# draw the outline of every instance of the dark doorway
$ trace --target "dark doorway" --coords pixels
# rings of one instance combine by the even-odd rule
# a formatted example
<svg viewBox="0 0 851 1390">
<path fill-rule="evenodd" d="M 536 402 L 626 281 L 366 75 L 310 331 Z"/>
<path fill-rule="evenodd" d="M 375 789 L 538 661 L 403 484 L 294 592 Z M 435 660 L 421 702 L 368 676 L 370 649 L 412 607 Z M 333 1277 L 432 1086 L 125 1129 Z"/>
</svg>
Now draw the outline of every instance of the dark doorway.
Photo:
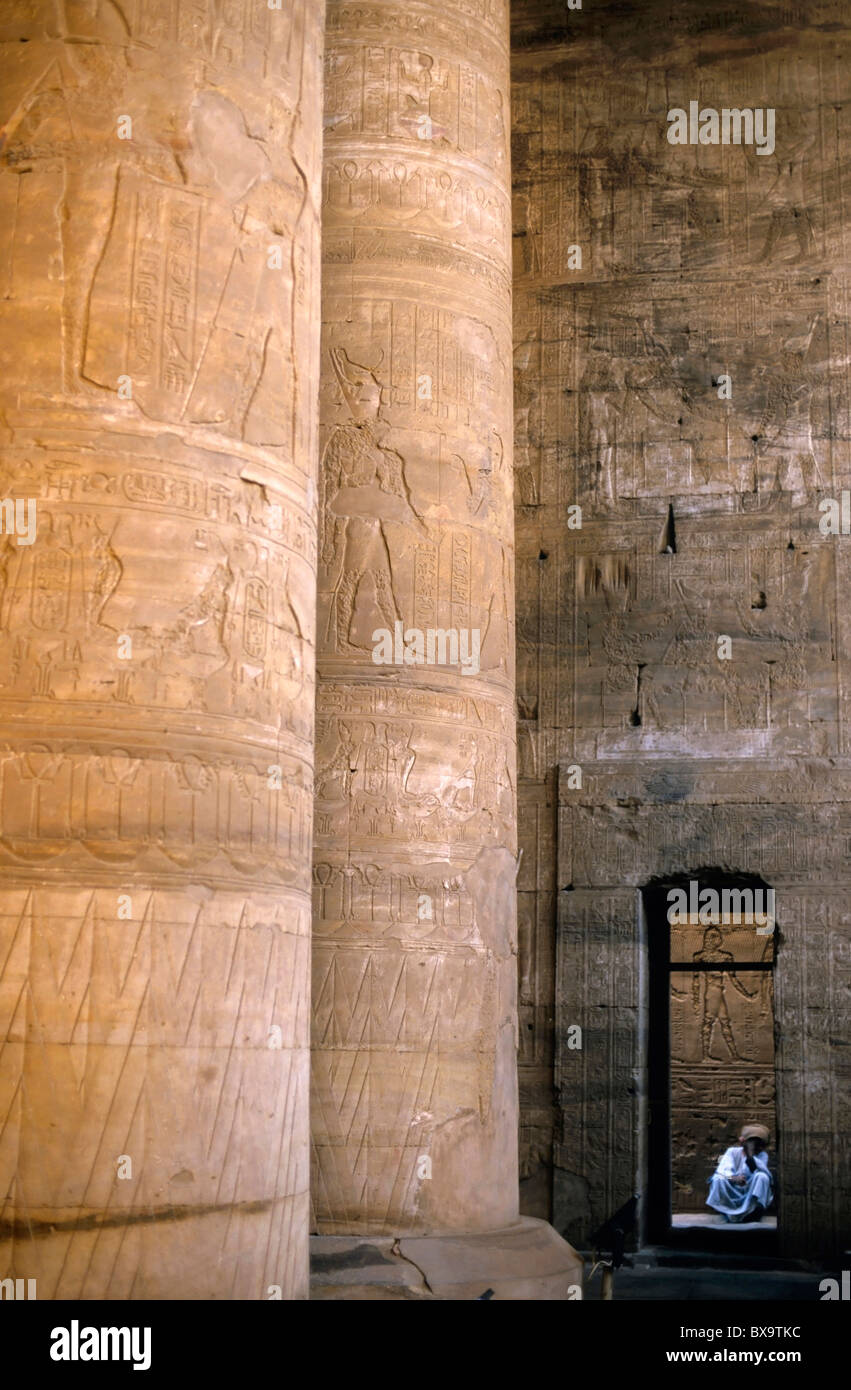
<svg viewBox="0 0 851 1390">
<path fill-rule="evenodd" d="M 777 1128 L 775 1101 L 773 970 L 777 937 L 773 914 L 773 893 L 761 878 L 703 870 L 648 886 L 644 891 L 649 960 L 649 1115 L 646 1238 L 653 1243 L 769 1250 L 776 1244 L 776 1200 L 761 1223 L 730 1223 L 706 1206 L 708 1182 L 723 1151 L 736 1144 L 742 1124 L 764 1124 L 771 1134 L 770 1165 L 774 1168 Z"/>
</svg>

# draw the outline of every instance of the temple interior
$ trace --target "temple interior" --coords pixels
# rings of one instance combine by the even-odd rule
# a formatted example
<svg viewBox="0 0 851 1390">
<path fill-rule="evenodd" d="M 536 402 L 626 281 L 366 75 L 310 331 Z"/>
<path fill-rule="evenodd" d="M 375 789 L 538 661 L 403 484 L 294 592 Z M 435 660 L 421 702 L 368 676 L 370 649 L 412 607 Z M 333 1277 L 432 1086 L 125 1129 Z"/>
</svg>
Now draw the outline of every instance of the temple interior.
<svg viewBox="0 0 851 1390">
<path fill-rule="evenodd" d="M 2 0 L 0 31 L 0 1290 L 33 1280 L 43 1300 L 552 1300 L 612 1297 L 642 1298 L 661 1269 L 753 1261 L 802 1281 L 848 1252 L 851 1109 L 851 280 L 851 10 L 843 0 L 746 0 L 734 9 L 694 0 L 67 0 Z"/>
</svg>

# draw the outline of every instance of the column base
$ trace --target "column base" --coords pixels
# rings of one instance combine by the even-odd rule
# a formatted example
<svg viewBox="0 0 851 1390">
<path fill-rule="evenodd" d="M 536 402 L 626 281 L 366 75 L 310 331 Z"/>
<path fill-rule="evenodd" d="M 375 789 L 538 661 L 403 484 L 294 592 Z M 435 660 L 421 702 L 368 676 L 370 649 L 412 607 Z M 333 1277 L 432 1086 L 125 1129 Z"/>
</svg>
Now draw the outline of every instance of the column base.
<svg viewBox="0 0 851 1390">
<path fill-rule="evenodd" d="M 490 1289 L 492 1299 L 566 1301 L 580 1298 L 583 1284 L 583 1259 L 546 1222 L 524 1216 L 509 1227 L 487 1232 L 395 1237 L 343 1236 L 314 1236 L 310 1238 L 311 1300 L 478 1300 Z"/>
</svg>

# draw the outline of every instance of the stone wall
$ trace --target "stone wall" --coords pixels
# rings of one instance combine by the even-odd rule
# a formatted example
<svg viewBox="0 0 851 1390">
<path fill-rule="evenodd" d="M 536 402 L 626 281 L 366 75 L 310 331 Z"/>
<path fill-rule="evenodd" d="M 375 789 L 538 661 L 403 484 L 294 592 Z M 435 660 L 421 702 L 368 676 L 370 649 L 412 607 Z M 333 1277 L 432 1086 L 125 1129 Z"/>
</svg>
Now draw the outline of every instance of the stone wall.
<svg viewBox="0 0 851 1390">
<path fill-rule="evenodd" d="M 846 883 L 851 879 L 848 838 L 850 538 L 821 534 L 822 504 L 850 486 L 848 238 L 848 16 L 837 3 L 798 8 L 756 3 L 714 15 L 699 4 L 564 7 L 515 5 L 513 122 L 519 774 L 523 860 L 520 879 L 521 1159 L 529 1210 L 545 1216 L 550 1172 L 554 1175 L 555 1225 L 575 1242 L 646 1181 L 646 931 L 637 890 L 659 876 L 710 870 L 760 874 L 777 892 L 776 1022 L 778 1159 L 783 1245 L 805 1254 L 822 1252 L 840 1240 L 841 1191 L 847 1187 L 849 943 Z M 775 111 L 774 140 L 746 145 L 708 143 L 670 144 L 668 112 L 704 108 Z M 584 1051 L 568 1050 L 566 1029 L 577 1022 L 586 1028 Z"/>
</svg>

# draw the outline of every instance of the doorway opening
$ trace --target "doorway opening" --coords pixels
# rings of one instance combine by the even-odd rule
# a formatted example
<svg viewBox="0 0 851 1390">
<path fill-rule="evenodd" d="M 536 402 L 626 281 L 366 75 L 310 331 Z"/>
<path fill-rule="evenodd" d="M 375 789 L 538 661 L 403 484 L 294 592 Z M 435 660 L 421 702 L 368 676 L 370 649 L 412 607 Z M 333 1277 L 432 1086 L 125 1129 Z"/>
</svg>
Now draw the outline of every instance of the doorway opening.
<svg viewBox="0 0 851 1390">
<path fill-rule="evenodd" d="M 646 1235 L 653 1243 L 767 1249 L 777 1244 L 776 1155 L 777 1133 L 773 972 L 776 952 L 774 893 L 761 878 L 706 869 L 649 885 L 643 893 L 647 927 L 649 964 L 649 1118 Z M 772 1185 L 765 1212 L 750 1212 L 747 1199 L 740 1214 L 730 1207 L 721 1212 L 706 1205 L 711 1180 L 725 1152 L 734 1148 L 733 1160 L 740 1161 L 738 1138 L 746 1125 L 763 1126 L 770 1136 L 765 1150 Z M 749 1191 L 747 1167 L 741 1191 Z"/>
</svg>

